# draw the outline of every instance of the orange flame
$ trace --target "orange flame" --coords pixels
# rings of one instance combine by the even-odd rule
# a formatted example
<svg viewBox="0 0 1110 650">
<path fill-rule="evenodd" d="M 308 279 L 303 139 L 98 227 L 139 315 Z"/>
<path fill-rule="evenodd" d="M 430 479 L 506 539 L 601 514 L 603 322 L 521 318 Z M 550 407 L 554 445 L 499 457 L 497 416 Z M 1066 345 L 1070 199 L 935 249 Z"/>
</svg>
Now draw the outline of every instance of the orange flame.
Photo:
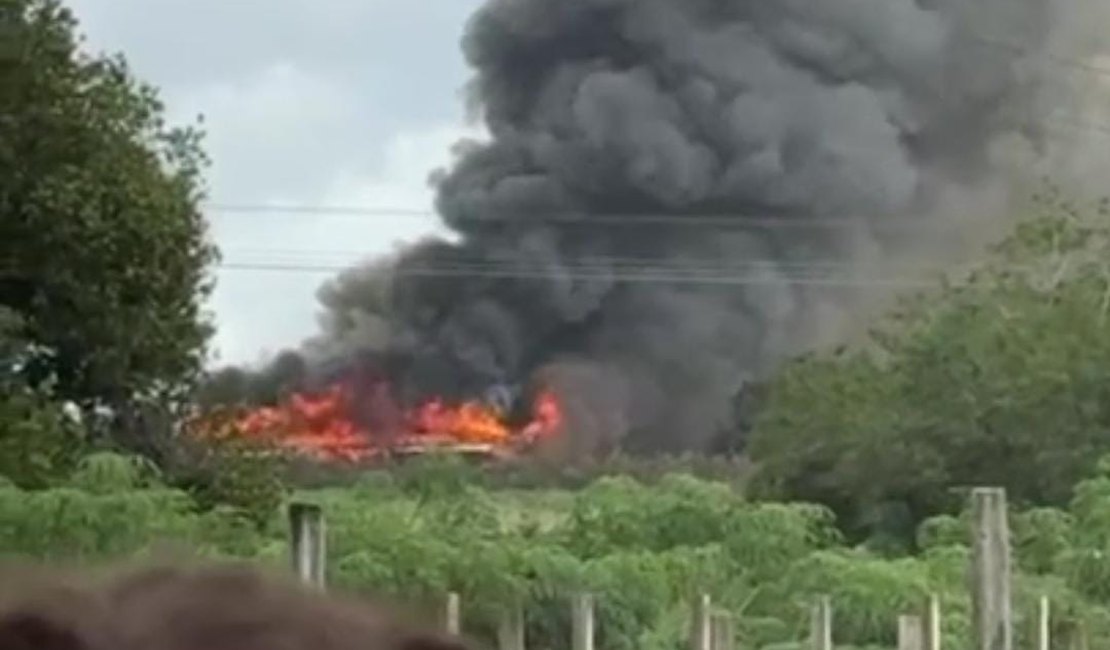
<svg viewBox="0 0 1110 650">
<path fill-rule="evenodd" d="M 500 444 L 506 442 L 513 433 L 501 420 L 499 414 L 491 408 L 477 402 L 466 402 L 456 407 L 447 406 L 440 398 L 434 398 L 416 410 L 412 418 L 415 433 L 429 435 L 441 435 L 466 443 L 479 443 Z"/>
<path fill-rule="evenodd" d="M 562 425 L 563 416 L 558 398 L 549 391 L 540 392 L 535 398 L 532 419 L 521 427 L 513 427 L 498 409 L 478 401 L 450 404 L 441 398 L 433 398 L 402 415 L 398 431 L 373 431 L 355 422 L 351 416 L 361 398 L 349 384 L 339 382 L 316 394 L 295 393 L 278 406 L 255 408 L 234 419 L 231 425 L 234 435 L 269 443 L 297 454 L 330 461 L 342 460 L 353 461 L 366 460 L 392 451 L 475 446 L 493 453 L 511 453 L 556 434 Z M 212 429 L 201 423 L 200 430 Z"/>
</svg>

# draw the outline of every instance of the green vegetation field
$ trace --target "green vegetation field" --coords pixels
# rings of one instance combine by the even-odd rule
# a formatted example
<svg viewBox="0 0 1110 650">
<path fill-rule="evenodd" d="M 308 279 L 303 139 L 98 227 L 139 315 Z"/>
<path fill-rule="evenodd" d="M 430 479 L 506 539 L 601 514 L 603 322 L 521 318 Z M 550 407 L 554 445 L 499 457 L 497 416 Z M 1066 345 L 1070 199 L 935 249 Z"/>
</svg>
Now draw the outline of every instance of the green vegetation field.
<svg viewBox="0 0 1110 650">
<path fill-rule="evenodd" d="M 819 593 L 834 597 L 837 642 L 852 646 L 893 646 L 896 614 L 916 608 L 930 592 L 941 595 L 947 648 L 968 647 L 969 616 L 965 582 L 967 525 L 957 517 L 933 517 L 918 527 L 918 554 L 891 558 L 843 543 L 829 510 L 809 504 L 749 503 L 730 486 L 673 473 L 650 485 L 621 477 L 601 478 L 580 490 L 484 490 L 474 470 L 447 460 L 431 459 L 401 474 L 369 473 L 351 487 L 308 491 L 294 496 L 322 504 L 328 517 L 329 583 L 334 587 L 387 593 L 430 611 L 450 589 L 461 592 L 469 632 L 490 639 L 499 608 L 517 597 L 527 602 L 530 648 L 555 648 L 568 636 L 568 595 L 583 588 L 598 594 L 600 647 L 609 649 L 680 648 L 684 642 L 690 596 L 703 590 L 739 617 L 738 642 L 753 648 L 797 643 L 806 637 L 810 604 Z M 162 485 L 148 465 L 101 453 L 87 458 L 65 484 L 41 490 L 0 489 L 0 545 L 6 554 L 92 564 L 155 553 L 169 541 L 208 557 L 248 559 L 281 570 L 287 566 L 286 528 L 281 508 L 259 526 L 229 507 L 202 510 L 191 495 Z M 1045 593 L 1054 600 L 1057 632 L 1064 640 L 1081 626 L 1096 640 L 1110 630 L 1110 466 L 1105 472 L 1079 484 L 1069 509 L 1035 509 L 1014 513 L 1013 524 L 1019 569 L 1016 585 L 1019 638 L 1027 638 L 1037 597 Z"/>
</svg>

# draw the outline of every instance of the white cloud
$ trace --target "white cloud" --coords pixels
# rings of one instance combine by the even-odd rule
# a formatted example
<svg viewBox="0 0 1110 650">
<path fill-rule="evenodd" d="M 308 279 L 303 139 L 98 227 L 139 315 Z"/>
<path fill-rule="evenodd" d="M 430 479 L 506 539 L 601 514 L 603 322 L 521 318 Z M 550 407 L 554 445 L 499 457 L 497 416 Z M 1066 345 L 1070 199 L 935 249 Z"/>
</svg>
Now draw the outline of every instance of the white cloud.
<svg viewBox="0 0 1110 650">
<path fill-rule="evenodd" d="M 421 3 L 351 0 L 66 0 L 80 18 L 91 50 L 122 52 L 140 77 L 160 88 L 173 122 L 191 122 L 199 112 L 205 114 L 206 148 L 214 163 L 207 178 L 213 203 L 379 205 L 431 211 L 432 196 L 426 182 L 429 172 L 448 161 L 450 144 L 465 133 L 458 93 L 467 75 L 458 44 L 466 19 L 481 0 Z M 212 231 L 227 260 L 285 262 L 289 266 L 339 266 L 370 254 L 376 254 L 437 228 L 433 217 L 343 217 L 307 214 L 228 214 L 211 212 Z M 260 352 L 294 345 L 314 329 L 315 291 L 327 273 L 222 270 L 211 304 L 218 329 L 215 343 L 225 362 L 252 361 Z"/>
<path fill-rule="evenodd" d="M 318 193 L 327 182 L 336 165 L 349 164 L 360 152 L 350 131 L 360 118 L 369 120 L 373 117 L 359 114 L 357 97 L 336 83 L 308 74 L 292 63 L 278 62 L 261 69 L 255 76 L 235 81 L 222 81 L 193 89 L 187 94 L 170 98 L 172 120 L 179 123 L 188 122 L 203 113 L 207 136 L 204 144 L 213 163 L 208 176 L 211 193 L 225 201 L 252 201 L 263 198 L 291 200 L 302 195 Z"/>
</svg>

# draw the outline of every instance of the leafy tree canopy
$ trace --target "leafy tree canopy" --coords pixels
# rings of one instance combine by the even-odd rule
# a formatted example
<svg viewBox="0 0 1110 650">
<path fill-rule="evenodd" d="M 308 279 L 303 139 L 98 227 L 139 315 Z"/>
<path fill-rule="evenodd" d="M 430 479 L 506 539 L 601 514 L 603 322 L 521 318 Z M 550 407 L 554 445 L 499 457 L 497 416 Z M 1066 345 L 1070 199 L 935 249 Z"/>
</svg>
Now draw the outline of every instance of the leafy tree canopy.
<svg viewBox="0 0 1110 650">
<path fill-rule="evenodd" d="M 1070 497 L 1070 489 L 1110 447 L 1110 241 L 1110 220 L 1104 203 L 1096 210 L 1078 210 L 1051 191 L 1037 198 L 1038 212 L 992 250 L 989 260 L 964 279 L 905 302 L 870 338 L 870 345 L 800 360 L 777 377 L 753 435 L 751 452 L 760 466 L 758 486 L 773 495 L 798 497 L 831 505 L 856 532 L 883 530 L 909 540 L 916 521 L 951 505 L 960 488 L 976 484 L 1005 486 L 1017 502 L 1060 505 Z"/>
<path fill-rule="evenodd" d="M 51 381 L 59 397 L 89 406 L 125 404 L 137 398 L 165 397 L 180 392 L 199 371 L 210 330 L 200 305 L 212 286 L 205 267 L 216 257 L 197 203 L 202 197 L 200 172 L 204 162 L 197 130 L 168 128 L 162 119 L 163 108 L 152 88 L 135 81 L 122 57 L 94 56 L 80 52 L 74 17 L 56 0 L 0 0 L 0 305 L 20 318 L 25 357 L 17 369 L 32 386 Z"/>
<path fill-rule="evenodd" d="M 55 400 L 50 399 L 48 387 L 32 388 L 23 381 L 18 371 L 26 359 L 27 343 L 17 335 L 22 328 L 21 318 L 0 305 L 0 476 L 21 487 L 40 488 L 54 484 L 72 471 L 85 449 L 85 435 L 80 423 Z"/>
</svg>

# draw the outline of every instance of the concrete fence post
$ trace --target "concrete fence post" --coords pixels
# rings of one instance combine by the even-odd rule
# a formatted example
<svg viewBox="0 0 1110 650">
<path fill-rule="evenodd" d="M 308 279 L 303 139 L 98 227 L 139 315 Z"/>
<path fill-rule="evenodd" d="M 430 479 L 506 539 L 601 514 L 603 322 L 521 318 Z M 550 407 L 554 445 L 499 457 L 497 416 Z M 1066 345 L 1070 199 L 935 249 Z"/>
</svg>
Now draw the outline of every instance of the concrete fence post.
<svg viewBox="0 0 1110 650">
<path fill-rule="evenodd" d="M 594 650 L 594 599 L 591 593 L 580 593 L 575 595 L 572 605 L 572 650 Z"/>
<path fill-rule="evenodd" d="M 811 644 L 812 650 L 832 650 L 833 646 L 832 631 L 832 608 L 830 598 L 826 596 L 821 596 L 813 607 L 811 619 Z"/>
<path fill-rule="evenodd" d="M 1000 488 L 975 488 L 972 492 L 972 514 L 973 536 L 971 575 L 972 609 L 975 634 L 975 649 L 980 650 L 1013 650 L 1010 540 L 1008 524 L 1006 492 Z"/>
<path fill-rule="evenodd" d="M 1073 647 L 1076 650 L 1089 650 L 1089 638 L 1086 623 L 1082 620 L 1077 620 L 1075 624 L 1075 634 L 1073 642 Z"/>
<path fill-rule="evenodd" d="M 1037 650 L 1050 650 L 1051 644 L 1050 627 L 1051 623 L 1050 602 L 1047 596 L 1041 596 L 1038 602 L 1038 610 L 1036 636 Z"/>
<path fill-rule="evenodd" d="M 518 600 L 505 611 L 500 623 L 498 631 L 498 644 L 499 650 L 525 650 L 525 623 L 523 605 Z"/>
<path fill-rule="evenodd" d="M 325 587 L 326 547 L 326 526 L 322 510 L 319 505 L 304 503 L 291 503 L 288 511 L 290 530 L 290 551 L 293 570 L 300 580 L 307 584 L 321 589 Z"/>
<path fill-rule="evenodd" d="M 444 626 L 448 634 L 455 635 L 459 635 L 461 631 L 461 611 L 460 597 L 457 592 L 451 592 L 447 594 L 444 613 L 445 617 Z"/>
<path fill-rule="evenodd" d="M 912 615 L 903 615 L 898 617 L 897 650 L 923 650 L 923 620 L 920 616 Z"/>
<path fill-rule="evenodd" d="M 723 610 L 718 610 L 711 616 L 711 646 L 712 650 L 733 650 L 735 634 L 734 620 L 731 613 Z"/>
<path fill-rule="evenodd" d="M 928 597 L 924 606 L 922 626 L 922 642 L 924 650 L 941 650 L 941 626 L 942 618 L 939 597 L 935 594 Z"/>
<path fill-rule="evenodd" d="M 691 650 L 712 650 L 712 635 L 711 626 L 712 602 L 709 594 L 701 594 L 697 599 L 693 608 L 691 624 L 690 643 Z"/>
</svg>

